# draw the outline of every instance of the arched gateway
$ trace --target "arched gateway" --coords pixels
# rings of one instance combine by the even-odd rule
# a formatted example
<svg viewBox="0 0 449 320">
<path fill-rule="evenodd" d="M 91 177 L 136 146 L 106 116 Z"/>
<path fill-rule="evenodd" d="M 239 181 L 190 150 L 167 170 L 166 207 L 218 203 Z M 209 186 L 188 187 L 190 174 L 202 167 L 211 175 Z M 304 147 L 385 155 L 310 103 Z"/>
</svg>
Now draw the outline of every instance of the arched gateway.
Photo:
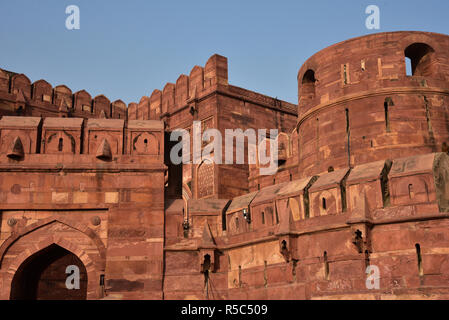
<svg viewBox="0 0 449 320">
<path fill-rule="evenodd" d="M 48 218 L 22 228 L 8 238 L 0 247 L 0 299 L 11 299 L 66 300 L 98 299 L 103 297 L 104 289 L 100 281 L 105 269 L 105 248 L 100 238 L 89 228 L 81 223 L 59 217 L 57 219 Z M 75 275 L 79 270 L 79 286 L 73 290 L 72 286 L 78 281 L 74 280 Z"/>
<path fill-rule="evenodd" d="M 22 263 L 14 275 L 11 285 L 10 299 L 16 299 L 25 300 L 29 299 L 38 300 L 82 300 L 87 298 L 87 274 L 85 266 L 79 258 L 74 254 L 56 244 L 53 244 L 33 254 Z M 70 284 L 74 284 L 77 280 L 71 281 L 72 277 L 77 275 L 71 272 L 66 273 L 67 266 L 76 266 L 79 271 L 79 284 L 74 289 Z M 69 277 L 69 286 L 65 284 Z"/>
</svg>

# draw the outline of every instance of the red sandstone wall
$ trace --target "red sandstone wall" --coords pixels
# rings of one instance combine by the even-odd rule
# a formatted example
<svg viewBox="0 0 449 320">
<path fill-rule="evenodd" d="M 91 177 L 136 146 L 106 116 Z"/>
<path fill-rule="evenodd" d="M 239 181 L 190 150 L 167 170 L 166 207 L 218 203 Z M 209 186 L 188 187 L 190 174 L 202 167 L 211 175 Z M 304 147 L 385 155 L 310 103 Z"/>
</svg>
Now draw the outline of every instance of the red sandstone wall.
<svg viewBox="0 0 449 320">
<path fill-rule="evenodd" d="M 259 177 L 257 165 L 250 167 L 250 189 L 255 193 L 234 198 L 224 214 L 227 227 L 211 241 L 205 230 L 202 236 L 190 234 L 167 246 L 165 296 L 169 299 L 199 298 L 220 299 L 415 299 L 448 297 L 448 276 L 445 267 L 449 260 L 447 245 L 447 183 L 448 158 L 446 154 L 432 154 L 440 149 L 447 138 L 446 123 L 447 85 L 447 36 L 425 33 L 389 33 L 358 38 L 330 47 L 312 57 L 299 72 L 299 131 L 282 138 L 288 145 L 284 162 L 275 176 Z M 424 65 L 418 65 L 412 77 L 405 77 L 404 50 L 415 41 L 429 44 L 436 51 L 422 58 Z M 380 273 L 380 289 L 371 290 L 366 287 L 366 266 L 378 266 Z M 308 69 L 314 69 L 316 82 L 313 90 L 302 78 Z M 213 266 L 209 270 L 209 279 L 201 270 L 206 254 L 213 256 Z M 184 281 L 192 283 L 190 291 L 179 285 Z M 243 209 L 251 213 L 251 223 L 244 218 Z M 385 102 L 388 108 L 388 131 L 385 119 Z"/>
<path fill-rule="evenodd" d="M 87 298 L 138 299 L 343 299 L 449 298 L 448 266 L 449 156 L 445 153 L 434 153 L 446 139 L 447 58 L 441 49 L 447 47 L 447 37 L 425 33 L 387 33 L 347 41 L 324 50 L 310 59 L 300 71 L 299 134 L 290 130 L 292 113 L 273 99 L 213 80 L 225 78 L 221 57 L 212 56 L 205 68 L 195 67 L 189 77 L 181 76 L 176 83 L 141 99 L 140 104 L 131 104 L 127 114 L 130 121 L 94 119 L 86 121 L 78 119 L 3 118 L 0 122 L 0 202 L 2 213 L 0 229 L 0 295 L 8 299 L 12 277 L 28 257 L 54 243 L 76 254 L 87 268 Z M 249 188 L 255 192 L 245 194 L 237 182 L 246 183 L 245 168 L 186 168 L 186 176 L 191 178 L 193 189 L 181 199 L 165 199 L 166 168 L 164 164 L 163 122 L 140 120 L 159 116 L 164 119 L 168 128 L 188 127 L 194 119 L 204 120 L 204 126 L 272 126 L 290 133 L 279 138 L 285 147 L 279 149 L 283 162 L 276 176 L 259 177 L 257 165 L 249 168 Z M 425 41 L 436 51 L 424 56 L 413 77 L 404 77 L 401 52 L 412 42 Z M 380 289 L 367 289 L 365 268 L 376 265 L 380 272 Z M 28 90 L 26 78 L 16 76 L 12 88 Z M 104 97 L 96 99 L 99 112 L 111 109 Z M 302 83 L 302 74 L 314 67 L 315 76 Z M 389 131 L 385 123 L 384 102 L 389 106 Z M 13 74 L 0 75 L 0 90 Z M 202 88 L 187 103 L 184 92 L 195 92 L 195 88 Z M 29 97 L 17 90 L 18 106 Z M 61 86 L 56 92 L 59 99 L 70 92 Z M 49 86 L 42 83 L 41 94 L 50 93 Z M 98 286 L 101 273 L 105 275 L 105 287 Z M 335 61 L 344 64 L 339 73 L 333 66 Z M 198 197 L 198 191 L 207 192 L 210 185 L 213 193 Z M 315 79 L 315 90 L 310 87 L 310 79 Z M 354 61 L 360 62 L 360 70 L 354 67 Z M 224 195 L 231 200 L 213 199 Z M 346 127 L 346 108 L 350 122 Z"/>
<path fill-rule="evenodd" d="M 0 255 L 1 295 L 3 299 L 9 298 L 12 276 L 26 258 L 53 243 L 65 248 L 78 256 L 86 268 L 88 277 L 87 294 L 88 299 L 100 299 L 106 294 L 123 298 L 162 298 L 163 233 L 164 219 L 164 173 L 166 168 L 163 163 L 163 124 L 156 121 L 130 121 L 125 130 L 123 120 L 89 119 L 83 128 L 83 120 L 75 118 L 60 119 L 45 118 L 40 132 L 41 118 L 3 117 L 0 123 L 2 147 L 0 157 L 0 193 L 2 214 Z M 11 156 L 11 143 L 16 140 L 15 136 L 24 141 L 22 151 Z M 54 139 L 62 141 L 60 149 L 51 147 Z M 104 287 L 99 286 L 101 274 L 106 278 Z M 28 147 L 42 140 L 42 144 L 37 149 Z M 84 133 L 83 149 L 80 131 Z M 23 123 L 29 123 L 28 128 L 24 128 Z"/>
<path fill-rule="evenodd" d="M 447 245 L 447 195 L 444 178 L 449 167 L 449 157 L 445 154 L 429 154 L 420 156 L 396 159 L 391 163 L 381 161 L 323 174 L 316 178 L 311 177 L 264 188 L 254 194 L 236 198 L 226 209 L 226 231 L 210 235 L 204 230 L 202 234 L 192 235 L 166 247 L 166 269 L 164 287 L 165 299 L 199 298 L 204 299 L 337 299 L 447 298 L 449 293 L 447 282 L 449 275 L 444 269 L 449 260 Z M 374 290 L 367 289 L 365 268 L 370 265 L 376 265 L 380 271 L 380 289 Z M 205 284 L 205 275 L 201 271 L 202 258 L 213 251 L 214 263 L 210 270 L 207 291 Z M 244 219 L 241 208 L 248 208 L 251 214 L 251 224 Z M 192 284 L 188 290 L 180 284 L 186 281 Z M 322 207 L 322 198 L 326 199 L 327 207 Z M 416 244 L 420 247 L 419 259 Z"/>
<path fill-rule="evenodd" d="M 237 87 L 228 84 L 228 67 L 226 58 L 215 54 L 209 59 L 204 67 L 196 66 L 191 70 L 189 76 L 182 75 L 177 79 L 176 84 L 167 83 L 162 91 L 154 90 L 150 97 L 143 96 L 138 104 L 130 104 L 128 111 L 128 119 L 161 119 L 165 121 L 168 132 L 179 128 L 188 129 L 191 133 L 193 121 L 202 121 L 202 131 L 211 128 L 218 128 L 224 137 L 225 129 L 240 128 L 244 130 L 249 128 L 258 129 L 263 128 L 284 131 L 290 131 L 294 128 L 297 114 L 295 105 Z M 240 195 L 248 191 L 248 184 L 249 170 L 247 165 L 216 165 L 206 171 L 212 171 L 203 176 L 198 177 L 198 171 L 201 175 L 201 164 L 184 165 L 182 183 L 185 194 L 191 194 L 193 198 L 229 198 Z M 180 197 L 179 193 L 167 195 L 173 198 Z"/>
</svg>

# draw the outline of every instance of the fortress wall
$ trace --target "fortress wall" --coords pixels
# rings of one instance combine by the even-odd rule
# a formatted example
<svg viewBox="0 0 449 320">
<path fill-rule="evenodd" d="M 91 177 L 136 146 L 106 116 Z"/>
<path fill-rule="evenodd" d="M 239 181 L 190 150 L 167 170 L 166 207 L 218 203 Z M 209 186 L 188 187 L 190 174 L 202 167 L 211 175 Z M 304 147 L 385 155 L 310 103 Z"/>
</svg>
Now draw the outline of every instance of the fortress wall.
<svg viewBox="0 0 449 320">
<path fill-rule="evenodd" d="M 445 186 L 440 185 L 440 175 L 447 170 L 448 156 L 444 152 L 375 162 L 357 166 L 350 170 L 338 170 L 320 175 L 264 188 L 252 195 L 246 195 L 233 199 L 226 214 L 226 229 L 221 236 L 215 236 L 211 248 L 215 252 L 213 268 L 208 275 L 209 291 L 204 290 L 205 275 L 194 268 L 195 264 L 199 268 L 205 253 L 201 248 L 205 233 L 194 235 L 168 246 L 165 293 L 167 299 L 342 299 L 444 299 L 449 293 L 447 282 L 448 275 L 444 267 L 449 261 L 446 230 L 448 222 L 446 203 L 447 194 Z M 379 289 L 367 287 L 366 269 L 369 265 L 379 269 Z M 251 215 L 250 224 L 244 219 L 243 208 L 248 208 Z M 185 281 L 192 283 L 191 291 L 180 285 Z M 202 226 L 191 226 L 198 229 Z"/>
<path fill-rule="evenodd" d="M 71 89 L 64 85 L 59 85 L 53 88 L 51 84 L 42 79 L 32 83 L 26 75 L 0 70 L 0 97 L 1 101 L 0 110 L 0 114 L 14 116 L 18 115 L 25 116 L 57 116 L 66 117 L 70 115 L 72 117 L 101 117 L 126 119 L 127 113 L 126 106 L 120 99 L 112 103 L 103 95 L 99 95 L 93 98 L 89 93 L 83 90 L 73 93 Z"/>
<path fill-rule="evenodd" d="M 444 35 L 421 32 L 391 32 L 351 39 L 322 50 L 307 60 L 298 73 L 299 107 L 298 129 L 299 135 L 299 170 L 303 176 L 327 171 L 329 167 L 340 168 L 382 159 L 385 155 L 397 157 L 441 151 L 447 143 L 449 135 L 446 111 L 449 96 L 447 58 L 449 42 L 448 37 Z M 411 57 L 414 70 L 413 75 L 406 75 L 405 56 Z"/>
<path fill-rule="evenodd" d="M 126 299 L 150 298 L 162 299 L 163 234 L 164 220 L 164 143 L 163 124 L 159 121 L 142 121 L 130 120 L 125 129 L 124 120 L 108 119 L 57 118 L 21 117 L 4 117 L 0 121 L 0 194 L 2 215 L 0 229 L 0 278 L 2 299 L 8 299 L 12 280 L 9 270 L 15 266 L 24 254 L 29 255 L 54 243 L 76 254 L 83 261 L 88 273 L 88 299 L 100 299 L 106 294 L 117 294 Z M 99 285 L 102 276 L 106 279 L 103 285 Z"/>
</svg>

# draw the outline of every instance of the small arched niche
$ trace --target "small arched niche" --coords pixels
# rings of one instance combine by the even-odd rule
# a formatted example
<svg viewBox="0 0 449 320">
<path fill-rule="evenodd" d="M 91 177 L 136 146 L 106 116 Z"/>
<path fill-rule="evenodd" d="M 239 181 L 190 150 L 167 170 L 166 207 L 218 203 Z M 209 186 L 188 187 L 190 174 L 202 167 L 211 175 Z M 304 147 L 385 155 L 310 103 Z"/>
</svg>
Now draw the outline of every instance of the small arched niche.
<svg viewBox="0 0 449 320">
<path fill-rule="evenodd" d="M 315 72 L 311 69 L 310 69 L 305 72 L 303 77 L 302 79 L 302 83 L 301 96 L 305 98 L 312 98 L 312 100 L 315 96 L 315 87 L 316 83 Z"/>
<path fill-rule="evenodd" d="M 160 153 L 159 150 L 160 149 L 159 142 L 155 135 L 147 132 L 143 132 L 145 133 L 140 134 L 134 138 L 133 143 L 133 154 L 150 155 L 157 155 Z"/>
<path fill-rule="evenodd" d="M 410 45 L 405 49 L 404 53 L 407 66 L 407 60 L 410 65 L 410 70 L 407 70 L 407 75 L 414 76 L 432 76 L 434 73 L 434 64 L 435 60 L 434 55 L 435 52 L 433 48 L 428 45 L 424 43 L 415 43 Z"/>
</svg>

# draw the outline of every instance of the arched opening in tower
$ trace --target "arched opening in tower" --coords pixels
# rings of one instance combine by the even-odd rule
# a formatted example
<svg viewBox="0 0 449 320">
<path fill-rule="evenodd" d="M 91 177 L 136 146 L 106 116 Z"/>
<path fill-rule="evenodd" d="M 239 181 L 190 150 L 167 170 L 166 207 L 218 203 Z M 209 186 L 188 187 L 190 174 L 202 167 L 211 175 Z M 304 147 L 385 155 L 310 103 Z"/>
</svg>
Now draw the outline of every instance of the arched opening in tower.
<svg viewBox="0 0 449 320">
<path fill-rule="evenodd" d="M 409 58 L 409 64 L 412 66 L 406 67 L 412 69 L 406 72 L 414 76 L 432 76 L 434 69 L 433 65 L 435 61 L 434 57 L 434 49 L 428 45 L 423 43 L 414 43 L 407 47 L 404 52 L 406 60 L 406 65 Z"/>
<path fill-rule="evenodd" d="M 12 280 L 10 297 L 11 300 L 85 300 L 87 296 L 87 274 L 85 266 L 79 258 L 69 251 L 55 244 L 52 244 L 26 259 L 20 266 L 16 272 Z M 72 270 L 78 268 L 79 272 L 79 283 L 77 272 L 65 273 L 70 265 Z"/>
<path fill-rule="evenodd" d="M 313 99 L 315 96 L 315 82 L 316 84 L 315 72 L 310 69 L 305 72 L 305 73 L 302 80 L 302 89 L 301 96 L 305 98 Z"/>
</svg>

